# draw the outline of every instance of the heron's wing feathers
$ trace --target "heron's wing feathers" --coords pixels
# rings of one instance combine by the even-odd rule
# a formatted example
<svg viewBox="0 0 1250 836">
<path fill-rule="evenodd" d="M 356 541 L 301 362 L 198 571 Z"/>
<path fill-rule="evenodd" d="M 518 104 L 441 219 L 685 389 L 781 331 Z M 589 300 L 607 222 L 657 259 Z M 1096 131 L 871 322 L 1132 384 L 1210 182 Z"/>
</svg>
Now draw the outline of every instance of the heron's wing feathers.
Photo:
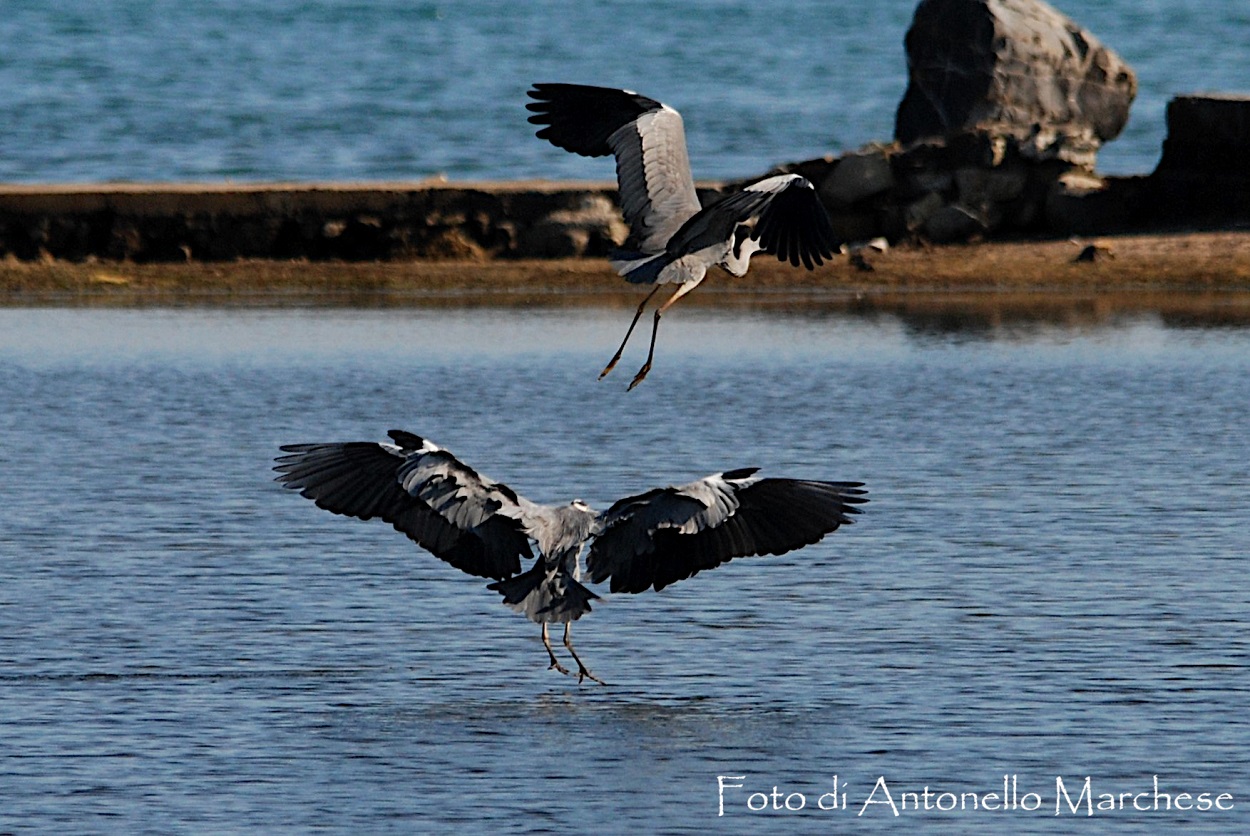
<svg viewBox="0 0 1250 836">
<path fill-rule="evenodd" d="M 281 449 L 288 454 L 277 458 L 278 481 L 333 513 L 365 519 L 381 518 L 441 559 L 469 574 L 500 580 L 521 572 L 520 557 L 533 557 L 524 523 L 528 502 L 503 485 L 489 481 L 435 445 L 410 433 L 391 431 L 395 445 L 366 442 L 285 445 Z"/>
<path fill-rule="evenodd" d="M 808 270 L 832 258 L 836 238 L 827 213 L 810 182 L 801 176 L 791 174 L 770 177 L 750 185 L 708 206 L 687 221 L 668 244 L 669 251 L 678 254 L 697 251 L 728 239 L 738 226 L 755 221 L 750 237 L 759 241 L 761 249 L 796 266 L 802 263 Z"/>
<path fill-rule="evenodd" d="M 837 240 L 828 215 L 811 182 L 799 175 L 789 174 L 767 178 L 749 186 L 745 190 L 765 193 L 769 196 L 762 208 L 752 235 L 759 240 L 762 250 L 775 255 L 779 261 L 787 261 L 794 266 L 801 264 L 808 269 L 832 259 Z"/>
<path fill-rule="evenodd" d="M 647 254 L 662 252 L 672 235 L 701 208 L 690 169 L 682 118 L 677 111 L 657 101 L 631 91 L 572 84 L 535 84 L 528 95 L 535 100 L 526 106 L 536 114 L 528 118 L 531 123 L 545 126 L 536 134 L 563 149 L 586 156 L 615 155 L 622 212 L 630 228 L 634 247 Z"/>
<path fill-rule="evenodd" d="M 534 113 L 527 121 L 543 126 L 536 135 L 565 150 L 584 156 L 606 156 L 615 152 L 609 141 L 612 134 L 647 112 L 662 109 L 662 103 L 630 91 L 585 85 L 558 83 L 535 83 L 527 95 L 534 100 L 525 106 Z"/>
<path fill-rule="evenodd" d="M 664 105 L 661 109 L 647 112 L 633 122 L 618 129 L 610 138 L 617 159 L 617 176 L 623 214 L 631 230 L 631 237 L 643 252 L 662 252 L 669 240 L 684 223 L 701 209 L 691 172 L 681 115 Z"/>
<path fill-rule="evenodd" d="M 716 474 L 682 487 L 658 489 L 619 501 L 601 516 L 601 531 L 592 544 L 586 563 L 592 582 L 611 578 L 610 591 L 638 593 L 650 588 L 659 589 L 740 556 L 777 555 L 818 541 L 860 512 L 854 506 L 867 501 L 860 483 L 757 478 L 752 468 Z"/>
<path fill-rule="evenodd" d="M 771 193 L 745 189 L 731 194 L 708 206 L 689 218 L 675 233 L 667 244 L 667 251 L 675 257 L 700 251 L 707 247 L 726 242 L 737 227 L 757 217 L 772 197 Z"/>
</svg>

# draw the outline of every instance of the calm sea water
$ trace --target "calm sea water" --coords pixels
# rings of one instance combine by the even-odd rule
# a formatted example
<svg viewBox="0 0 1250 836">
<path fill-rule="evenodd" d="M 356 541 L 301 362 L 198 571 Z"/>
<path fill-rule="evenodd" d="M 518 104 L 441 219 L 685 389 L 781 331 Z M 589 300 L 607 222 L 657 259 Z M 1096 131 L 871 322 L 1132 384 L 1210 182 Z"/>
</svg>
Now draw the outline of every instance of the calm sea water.
<svg viewBox="0 0 1250 836">
<path fill-rule="evenodd" d="M 903 39 L 916 5 L 912 0 L 755 2 L 744 0 L 602 3 L 375 0 L 228 0 L 194 4 L 178 0 L 6 0 L 0 19 L 0 182 L 409 179 L 444 174 L 453 179 L 612 178 L 610 163 L 577 159 L 534 139 L 523 108 L 528 84 L 545 79 L 631 87 L 666 101 L 686 114 L 695 175 L 709 179 L 759 174 L 774 164 L 848 150 L 892 136 L 894 112 L 907 83 Z M 1250 62 L 1250 7 L 1242 0 L 1059 0 L 1057 6 L 1121 54 L 1139 74 L 1140 93 L 1125 133 L 1102 152 L 1099 165 L 1110 173 L 1148 173 L 1157 161 L 1164 132 L 1164 107 L 1173 95 L 1204 90 L 1247 91 L 1246 69 Z"/>
<path fill-rule="evenodd" d="M 1027 324 L 979 330 L 935 329 L 892 317 L 722 315 L 690 308 L 668 321 L 654 373 L 636 392 L 623 391 L 638 354 L 603 383 L 594 379 L 624 324 L 624 311 L 204 310 L 0 309 L 0 832 L 566 832 L 738 832 L 911 827 L 1069 832 L 1113 824 L 1117 830 L 1235 832 L 1250 823 L 1250 493 L 1247 489 L 1250 329 L 1170 326 L 1148 315 L 1094 327 Z M 582 656 L 611 686 L 583 686 L 547 670 L 536 627 L 502 607 L 491 592 L 414 547 L 387 526 L 334 517 L 271 482 L 271 460 L 282 442 L 379 438 L 395 425 L 425 434 L 535 500 L 609 502 L 621 495 L 731 467 L 759 465 L 776 474 L 867 481 L 873 499 L 858 523 L 787 557 L 737 561 L 657 594 L 607 597 L 574 630 Z M 863 805 L 881 780 L 897 804 L 905 792 L 1000 794 L 1009 775 L 1021 809 L 938 812 Z M 1076 801 L 1087 775 L 1093 795 L 1131 793 L 1128 809 L 1054 818 L 1058 776 Z M 1164 793 L 1231 794 L 1232 811 L 1131 810 L 1152 803 L 1154 775 Z M 718 816 L 718 775 L 726 778 L 723 817 Z"/>
</svg>

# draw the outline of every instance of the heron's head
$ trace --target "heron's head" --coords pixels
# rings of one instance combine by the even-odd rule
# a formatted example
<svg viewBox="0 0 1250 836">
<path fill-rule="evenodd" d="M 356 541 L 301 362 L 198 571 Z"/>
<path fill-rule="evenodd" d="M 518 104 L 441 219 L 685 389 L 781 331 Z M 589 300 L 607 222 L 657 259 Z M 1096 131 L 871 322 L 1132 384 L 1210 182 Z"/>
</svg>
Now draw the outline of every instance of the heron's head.
<svg viewBox="0 0 1250 836">
<path fill-rule="evenodd" d="M 583 499 L 578 498 L 569 502 L 570 506 L 580 511 L 587 512 L 593 512 L 593 510 Z"/>
</svg>

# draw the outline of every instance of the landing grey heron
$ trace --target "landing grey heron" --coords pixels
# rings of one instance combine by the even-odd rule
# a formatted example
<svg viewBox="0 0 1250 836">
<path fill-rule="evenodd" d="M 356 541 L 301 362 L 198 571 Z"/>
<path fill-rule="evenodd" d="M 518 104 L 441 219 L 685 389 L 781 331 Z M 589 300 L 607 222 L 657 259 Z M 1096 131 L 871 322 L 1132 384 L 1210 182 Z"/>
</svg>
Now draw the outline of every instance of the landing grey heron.
<svg viewBox="0 0 1250 836">
<path fill-rule="evenodd" d="M 578 498 L 563 506 L 537 504 L 470 468 L 444 449 L 412 433 L 394 429 L 388 433 L 393 443 L 357 442 L 285 445 L 274 469 L 281 474 L 275 480 L 335 514 L 385 521 L 439 558 L 469 574 L 495 580 L 486 587 L 501 594 L 506 605 L 540 625 L 551 668 L 569 674 L 552 649 L 547 625 L 564 623 L 564 645 L 577 664 L 579 684 L 585 677 L 601 683 L 578 657 L 570 638 L 571 623 L 589 611 L 597 595 L 581 583 L 580 556 L 588 540 L 591 544 L 586 563 L 591 582 L 610 581 L 611 592 L 635 593 L 664 587 L 741 556 L 777 555 L 817 542 L 860 512 L 855 506 L 867 501 L 861 482 L 833 482 L 758 477 L 754 468 L 725 471 L 684 485 L 659 488 L 621 499 L 599 513 Z M 522 573 L 521 558 L 532 558 L 531 542 L 539 552 L 532 567 Z"/>
<path fill-rule="evenodd" d="M 664 284 L 677 284 L 677 291 L 655 311 L 648 358 L 629 386 L 632 391 L 650 372 L 660 317 L 675 303 L 703 281 L 709 268 L 716 264 L 738 278 L 746 274 L 751 256 L 760 249 L 796 266 L 801 263 L 809 270 L 833 257 L 836 238 L 828 216 L 811 182 L 795 173 L 768 177 L 705 207 L 700 202 L 690 168 L 682 118 L 674 108 L 631 91 L 574 84 L 538 83 L 529 92 L 530 123 L 544 126 L 536 134 L 560 148 L 584 156 L 615 156 L 621 209 L 631 231 L 626 246 L 612 255 L 611 263 L 628 282 L 656 285 L 640 304 L 620 347 L 600 375 L 600 380 L 615 367 L 647 303 Z"/>
</svg>

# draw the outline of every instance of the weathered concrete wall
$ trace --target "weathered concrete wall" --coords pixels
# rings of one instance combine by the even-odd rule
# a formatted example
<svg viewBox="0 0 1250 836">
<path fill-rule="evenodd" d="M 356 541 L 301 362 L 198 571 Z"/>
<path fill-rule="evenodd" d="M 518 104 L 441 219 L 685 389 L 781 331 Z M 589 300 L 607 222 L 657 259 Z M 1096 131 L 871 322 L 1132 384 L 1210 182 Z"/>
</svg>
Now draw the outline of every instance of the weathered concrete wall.
<svg viewBox="0 0 1250 836">
<path fill-rule="evenodd" d="M 608 184 L 473 184 L 419 183 L 364 185 L 141 185 L 0 188 L 0 254 L 26 260 L 49 256 L 73 261 L 93 257 L 138 261 L 221 260 L 243 258 L 290 258 L 360 260 L 423 258 L 551 257 L 606 254 L 627 233 L 615 207 L 615 189 Z"/>
<path fill-rule="evenodd" d="M 1159 210 L 1174 218 L 1213 222 L 1230 217 L 1250 219 L 1250 95 L 1203 94 L 1178 96 L 1170 102 L 1167 111 L 1167 133 L 1160 162 L 1150 179 Z"/>
</svg>

